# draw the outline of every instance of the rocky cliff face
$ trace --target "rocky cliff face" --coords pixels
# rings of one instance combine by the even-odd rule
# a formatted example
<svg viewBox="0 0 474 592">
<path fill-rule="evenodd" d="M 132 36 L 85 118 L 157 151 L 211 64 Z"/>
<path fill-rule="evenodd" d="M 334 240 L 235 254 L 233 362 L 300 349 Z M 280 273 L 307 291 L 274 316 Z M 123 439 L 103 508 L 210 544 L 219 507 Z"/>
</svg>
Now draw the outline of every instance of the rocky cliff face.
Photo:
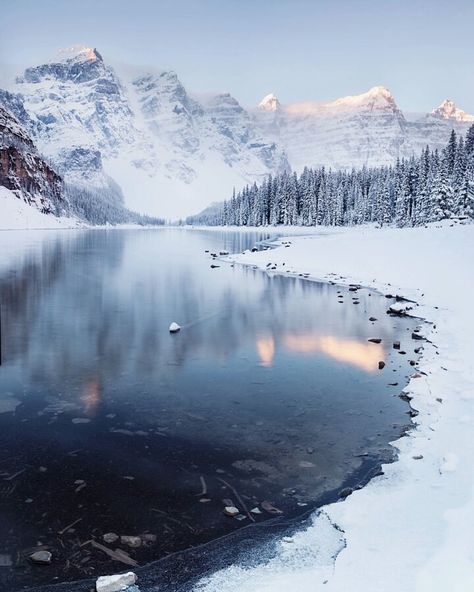
<svg viewBox="0 0 474 592">
<path fill-rule="evenodd" d="M 62 186 L 62 179 L 43 158 L 38 152 L 32 140 L 24 128 L 20 124 L 13 114 L 0 105 L 0 185 L 14 191 L 16 195 L 30 205 L 34 205 L 44 213 L 59 213 L 63 202 L 61 194 Z"/>
</svg>

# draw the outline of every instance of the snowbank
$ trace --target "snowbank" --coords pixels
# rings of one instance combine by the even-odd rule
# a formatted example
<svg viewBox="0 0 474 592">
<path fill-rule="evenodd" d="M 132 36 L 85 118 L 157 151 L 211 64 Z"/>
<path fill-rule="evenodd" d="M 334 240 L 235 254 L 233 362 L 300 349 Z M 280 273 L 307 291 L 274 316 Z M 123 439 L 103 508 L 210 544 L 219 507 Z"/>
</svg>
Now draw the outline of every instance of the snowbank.
<svg viewBox="0 0 474 592">
<path fill-rule="evenodd" d="M 400 451 L 399 462 L 384 466 L 384 474 L 343 502 L 330 505 L 308 530 L 298 535 L 292 544 L 281 543 L 280 557 L 250 571 L 233 566 L 202 582 L 198 588 L 207 592 L 294 592 L 342 592 L 350 589 L 359 592 L 466 592 L 474 589 L 474 463 L 474 316 L 472 310 L 474 243 L 474 226 L 446 227 L 398 229 L 353 228 L 311 237 L 290 237 L 291 244 L 274 250 L 233 256 L 232 260 L 265 268 L 268 261 L 277 264 L 277 270 L 309 273 L 312 278 L 360 283 L 415 300 L 421 305 L 413 312 L 434 323 L 430 338 L 434 344 L 425 343 L 421 367 L 427 375 L 414 375 L 407 390 L 413 397 L 412 406 L 419 411 L 416 428 L 394 444 Z M 333 527 L 328 533 L 327 523 L 338 525 L 343 531 L 343 545 L 340 540 L 341 533 Z M 327 549 L 333 549 L 329 563 Z"/>
<path fill-rule="evenodd" d="M 20 199 L 10 190 L 4 187 L 0 186 L 0 230 L 41 229 L 74 228 L 78 226 L 78 221 L 71 218 L 58 218 L 53 215 L 41 213 L 36 207 L 28 205 L 27 203 Z"/>
</svg>

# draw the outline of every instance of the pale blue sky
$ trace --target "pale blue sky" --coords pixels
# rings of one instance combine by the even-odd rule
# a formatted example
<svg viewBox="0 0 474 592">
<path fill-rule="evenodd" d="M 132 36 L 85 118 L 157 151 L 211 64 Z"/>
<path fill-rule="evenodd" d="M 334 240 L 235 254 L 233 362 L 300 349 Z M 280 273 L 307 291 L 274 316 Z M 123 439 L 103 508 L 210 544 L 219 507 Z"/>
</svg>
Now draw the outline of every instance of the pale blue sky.
<svg viewBox="0 0 474 592">
<path fill-rule="evenodd" d="M 0 40 L 0 63 L 18 66 L 37 63 L 55 54 L 58 49 L 79 43 L 97 47 L 106 60 L 174 69 L 187 87 L 195 91 L 229 91 L 245 106 L 255 105 L 266 93 L 275 92 L 283 103 L 304 100 L 327 100 L 364 91 L 379 84 L 389 87 L 401 108 L 414 111 L 429 111 L 445 98 L 452 98 L 465 110 L 474 113 L 474 0 L 331 0 L 154 0 L 3 0 L 2 5 L 2 30 Z"/>
</svg>

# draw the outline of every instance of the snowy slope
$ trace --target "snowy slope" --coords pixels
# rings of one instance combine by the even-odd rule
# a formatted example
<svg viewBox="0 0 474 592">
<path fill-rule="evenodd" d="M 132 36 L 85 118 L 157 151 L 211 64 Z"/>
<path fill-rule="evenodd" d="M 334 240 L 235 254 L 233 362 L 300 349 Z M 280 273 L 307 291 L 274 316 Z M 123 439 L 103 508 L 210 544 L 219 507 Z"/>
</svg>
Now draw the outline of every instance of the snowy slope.
<svg viewBox="0 0 474 592">
<path fill-rule="evenodd" d="M 325 229 L 316 237 L 291 238 L 292 246 L 271 251 L 271 260 L 282 270 L 310 273 L 311 277 L 348 283 L 354 282 L 411 298 L 420 303 L 414 313 L 436 324 L 428 335 L 435 345 L 424 341 L 420 366 L 425 375 L 415 371 L 406 392 L 413 398 L 410 405 L 420 413 L 415 420 L 416 426 L 407 436 L 394 443 L 401 453 L 398 462 L 383 467 L 384 473 L 342 502 L 327 506 L 308 529 L 296 535 L 291 542 L 281 541 L 277 557 L 264 564 L 250 569 L 233 566 L 209 578 L 196 587 L 201 592 L 339 592 L 346 590 L 374 592 L 464 592 L 474 589 L 474 557 L 472 553 L 472 533 L 474 529 L 474 474 L 472 469 L 474 417 L 474 317 L 472 313 L 472 269 L 464 262 L 474 256 L 474 226 L 446 226 L 411 229 Z M 236 256 L 231 259 L 244 263 L 266 267 L 269 251 Z M 401 346 L 409 352 L 415 343 L 409 334 Z"/>
<path fill-rule="evenodd" d="M 76 219 L 64 217 L 57 217 L 50 214 L 42 213 L 36 206 L 28 204 L 24 201 L 14 192 L 0 185 L 0 230 L 33 229 L 75 228 L 80 224 Z"/>
</svg>

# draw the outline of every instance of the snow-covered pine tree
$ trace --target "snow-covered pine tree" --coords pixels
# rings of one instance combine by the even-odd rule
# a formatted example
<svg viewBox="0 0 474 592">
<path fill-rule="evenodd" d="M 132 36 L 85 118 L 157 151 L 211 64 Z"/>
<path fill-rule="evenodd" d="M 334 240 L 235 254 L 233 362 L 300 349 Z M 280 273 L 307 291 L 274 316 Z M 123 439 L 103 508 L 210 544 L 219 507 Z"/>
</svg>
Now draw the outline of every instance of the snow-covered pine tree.
<svg viewBox="0 0 474 592">
<path fill-rule="evenodd" d="M 276 225 L 280 224 L 327 225 L 360 224 L 367 222 L 377 222 L 381 225 L 395 223 L 400 226 L 415 226 L 456 216 L 474 218 L 474 125 L 469 130 L 465 141 L 453 132 L 441 154 L 436 150 L 432 153 L 427 146 L 420 156 L 396 161 L 395 166 L 355 170 L 348 172 L 305 168 L 300 176 L 286 172 L 264 180 L 261 185 L 246 186 L 236 194 L 234 189 L 231 199 L 215 214 L 209 214 L 188 219 L 193 223 L 252 225 Z M 82 209 L 88 207 L 87 199 L 82 199 Z"/>
</svg>

